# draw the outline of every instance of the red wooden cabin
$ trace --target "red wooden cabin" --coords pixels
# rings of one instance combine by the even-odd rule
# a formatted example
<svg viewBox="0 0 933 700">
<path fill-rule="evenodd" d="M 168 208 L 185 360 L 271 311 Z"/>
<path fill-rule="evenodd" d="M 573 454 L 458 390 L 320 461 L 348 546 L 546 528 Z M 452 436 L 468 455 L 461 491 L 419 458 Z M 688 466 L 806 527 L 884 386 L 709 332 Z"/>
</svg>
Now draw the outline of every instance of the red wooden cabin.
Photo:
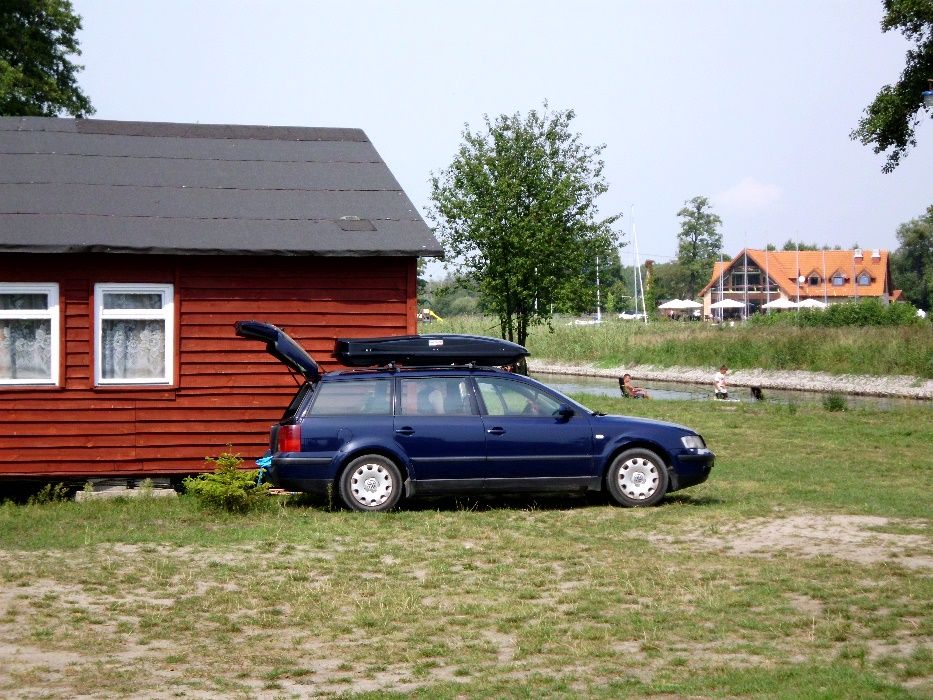
<svg viewBox="0 0 933 700">
<path fill-rule="evenodd" d="M 189 473 L 204 468 L 203 457 L 220 453 L 227 444 L 246 458 L 265 452 L 269 425 L 278 418 L 294 391 L 295 382 L 263 349 L 234 336 L 233 323 L 242 319 L 259 319 L 284 327 L 326 366 L 336 337 L 416 333 L 416 265 L 418 257 L 442 255 L 436 239 L 361 130 L 114 122 L 90 120 L 0 118 L 0 477 L 74 477 Z"/>
</svg>

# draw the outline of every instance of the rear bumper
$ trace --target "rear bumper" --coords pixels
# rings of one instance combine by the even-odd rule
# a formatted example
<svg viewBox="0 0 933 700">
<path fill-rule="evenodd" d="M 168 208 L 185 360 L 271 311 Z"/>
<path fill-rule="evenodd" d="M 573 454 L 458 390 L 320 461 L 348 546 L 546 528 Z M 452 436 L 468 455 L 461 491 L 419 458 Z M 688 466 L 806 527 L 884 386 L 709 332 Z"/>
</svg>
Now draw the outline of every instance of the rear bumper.
<svg viewBox="0 0 933 700">
<path fill-rule="evenodd" d="M 301 491 L 309 493 L 326 495 L 333 487 L 335 477 L 333 473 L 332 460 L 328 459 L 293 457 L 274 457 L 267 473 L 267 479 L 273 486 L 291 491 Z"/>
</svg>

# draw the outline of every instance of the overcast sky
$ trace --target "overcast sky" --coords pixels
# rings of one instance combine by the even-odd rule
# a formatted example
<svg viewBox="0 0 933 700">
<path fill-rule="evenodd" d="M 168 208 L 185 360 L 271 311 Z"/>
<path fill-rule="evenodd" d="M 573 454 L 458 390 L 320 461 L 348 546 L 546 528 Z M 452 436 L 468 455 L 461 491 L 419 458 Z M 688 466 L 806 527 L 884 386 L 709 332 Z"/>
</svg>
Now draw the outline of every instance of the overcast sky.
<svg viewBox="0 0 933 700">
<path fill-rule="evenodd" d="M 922 214 L 933 201 L 933 120 L 925 117 L 917 133 L 919 144 L 893 174 L 882 175 L 883 157 L 847 137 L 880 87 L 900 76 L 907 44 L 900 34 L 881 33 L 882 0 L 565 1 L 287 2 L 158 0 L 72 0 L 83 21 L 80 83 L 103 119 L 363 128 L 422 214 L 428 205 L 430 174 L 450 164 L 466 124 L 479 129 L 484 114 L 524 113 L 543 104 L 576 110 L 575 129 L 589 145 L 603 144 L 609 192 L 600 200 L 602 213 L 624 213 L 619 226 L 630 242 L 634 222 L 642 257 L 667 262 L 676 254 L 677 210 L 694 195 L 707 196 L 722 219 L 725 252 L 795 239 L 831 245 L 895 248 L 898 225 Z"/>
</svg>

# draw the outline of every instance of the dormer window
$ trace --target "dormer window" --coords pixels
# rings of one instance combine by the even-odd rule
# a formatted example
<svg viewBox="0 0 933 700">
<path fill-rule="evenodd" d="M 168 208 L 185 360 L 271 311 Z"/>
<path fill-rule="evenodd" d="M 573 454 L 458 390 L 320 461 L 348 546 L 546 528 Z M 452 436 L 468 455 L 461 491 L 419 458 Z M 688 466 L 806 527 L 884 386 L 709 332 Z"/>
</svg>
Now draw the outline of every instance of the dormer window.
<svg viewBox="0 0 933 700">
<path fill-rule="evenodd" d="M 822 280 L 818 272 L 812 270 L 807 277 L 807 284 L 812 286 L 816 286 L 822 284 Z"/>
<path fill-rule="evenodd" d="M 845 275 L 841 272 L 835 272 L 831 278 L 831 282 L 832 286 L 836 287 L 840 287 L 845 285 L 846 279 Z"/>
<path fill-rule="evenodd" d="M 860 286 L 869 286 L 872 280 L 871 275 L 866 271 L 861 272 L 856 279 L 856 284 Z"/>
</svg>

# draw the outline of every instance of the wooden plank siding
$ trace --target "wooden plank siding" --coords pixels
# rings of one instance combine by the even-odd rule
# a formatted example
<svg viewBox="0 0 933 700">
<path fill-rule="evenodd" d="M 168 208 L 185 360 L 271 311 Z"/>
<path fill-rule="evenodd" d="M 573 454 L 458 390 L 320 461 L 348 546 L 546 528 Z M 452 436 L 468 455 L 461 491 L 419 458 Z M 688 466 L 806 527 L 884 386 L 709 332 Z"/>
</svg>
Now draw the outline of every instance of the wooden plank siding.
<svg viewBox="0 0 933 700">
<path fill-rule="evenodd" d="M 205 468 L 204 457 L 217 455 L 229 444 L 247 460 L 260 456 L 267 449 L 269 426 L 278 419 L 296 389 L 296 382 L 284 366 L 266 354 L 259 343 L 234 336 L 234 321 L 256 319 L 282 326 L 328 370 L 337 366 L 330 356 L 335 338 L 416 333 L 416 262 L 414 257 L 190 256 L 94 254 L 5 254 L 0 261 L 0 282 L 50 282 L 59 284 L 61 329 L 60 386 L 0 386 L 0 476 L 68 477 L 191 473 Z M 176 317 L 174 385 L 94 387 L 94 287 L 95 283 L 173 283 Z"/>
</svg>

